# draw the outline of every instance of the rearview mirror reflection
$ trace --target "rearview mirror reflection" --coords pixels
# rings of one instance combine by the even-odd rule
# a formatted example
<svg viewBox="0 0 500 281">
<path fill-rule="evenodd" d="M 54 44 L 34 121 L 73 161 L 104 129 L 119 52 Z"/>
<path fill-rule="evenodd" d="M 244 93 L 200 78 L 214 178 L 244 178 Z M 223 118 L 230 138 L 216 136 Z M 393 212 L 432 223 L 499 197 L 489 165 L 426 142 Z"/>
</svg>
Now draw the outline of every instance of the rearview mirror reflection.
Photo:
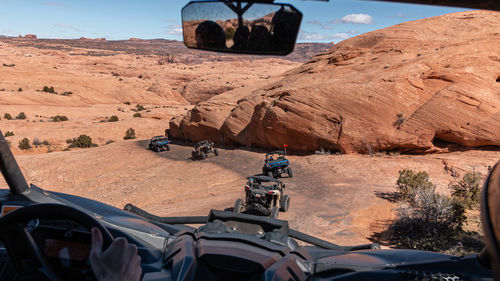
<svg viewBox="0 0 500 281">
<path fill-rule="evenodd" d="M 253 54 L 286 55 L 293 51 L 302 18 L 302 14 L 292 6 L 287 4 L 279 4 L 209 1 L 211 2 L 191 2 L 184 7 L 182 11 L 183 35 L 185 45 L 190 48 L 218 51 L 223 52 Z"/>
</svg>

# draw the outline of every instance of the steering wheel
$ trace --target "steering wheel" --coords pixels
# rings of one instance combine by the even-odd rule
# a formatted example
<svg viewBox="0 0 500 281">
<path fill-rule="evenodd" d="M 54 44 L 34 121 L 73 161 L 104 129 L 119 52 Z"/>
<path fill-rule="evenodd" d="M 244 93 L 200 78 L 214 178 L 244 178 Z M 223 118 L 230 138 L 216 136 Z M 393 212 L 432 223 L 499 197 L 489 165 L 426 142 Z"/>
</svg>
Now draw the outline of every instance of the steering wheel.
<svg viewBox="0 0 500 281">
<path fill-rule="evenodd" d="M 33 274 L 38 277 L 43 276 L 50 280 L 63 280 L 60 275 L 55 273 L 52 269 L 44 254 L 31 234 L 29 228 L 29 223 L 38 219 L 57 220 L 69 220 L 89 230 L 94 227 L 98 228 L 102 234 L 103 238 L 103 250 L 107 249 L 112 242 L 113 238 L 109 231 L 96 219 L 84 212 L 69 206 L 57 204 L 34 204 L 13 211 L 0 218 L 0 238 L 4 244 L 9 255 L 10 259 L 18 273 L 29 274 Z"/>
</svg>

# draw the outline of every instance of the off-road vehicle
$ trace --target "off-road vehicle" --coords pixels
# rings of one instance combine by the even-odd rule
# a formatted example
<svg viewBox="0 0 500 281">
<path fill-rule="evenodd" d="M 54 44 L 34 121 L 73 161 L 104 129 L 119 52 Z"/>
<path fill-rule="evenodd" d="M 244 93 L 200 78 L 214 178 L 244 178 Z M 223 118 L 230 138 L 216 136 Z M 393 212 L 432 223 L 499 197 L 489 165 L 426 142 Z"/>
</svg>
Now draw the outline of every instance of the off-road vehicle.
<svg viewBox="0 0 500 281">
<path fill-rule="evenodd" d="M 207 140 L 203 140 L 195 144 L 194 149 L 192 153 L 192 158 L 193 160 L 198 159 L 205 159 L 208 155 L 208 154 L 212 153 L 216 156 L 218 156 L 218 150 L 214 147 L 214 143 L 211 141 Z"/>
<path fill-rule="evenodd" d="M 293 172 L 290 166 L 290 160 L 286 159 L 286 155 L 282 150 L 270 152 L 266 154 L 265 161 L 264 165 L 262 169 L 263 174 L 272 177 L 276 178 L 280 177 L 284 173 L 288 174 L 289 178 L 293 176 Z"/>
<path fill-rule="evenodd" d="M 285 186 L 281 181 L 271 177 L 258 175 L 260 176 L 256 176 L 248 177 L 245 187 L 245 202 L 241 199 L 237 199 L 234 206 L 234 212 L 239 213 L 245 213 L 264 216 L 269 216 L 272 218 L 277 218 L 279 209 L 284 212 L 288 211 L 290 200 L 289 196 L 282 193 Z"/>
<path fill-rule="evenodd" d="M 156 136 L 150 139 L 149 149 L 154 150 L 152 151 L 158 152 L 166 150 L 168 151 L 170 150 L 169 141 L 168 137 L 164 136 Z"/>
</svg>

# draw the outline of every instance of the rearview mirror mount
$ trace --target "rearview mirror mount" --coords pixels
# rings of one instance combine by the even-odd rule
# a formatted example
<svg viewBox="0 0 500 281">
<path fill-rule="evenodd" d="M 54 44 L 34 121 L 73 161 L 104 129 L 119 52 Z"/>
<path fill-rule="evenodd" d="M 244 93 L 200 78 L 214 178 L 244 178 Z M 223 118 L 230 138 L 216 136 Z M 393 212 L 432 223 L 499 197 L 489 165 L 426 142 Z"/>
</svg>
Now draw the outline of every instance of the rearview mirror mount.
<svg viewBox="0 0 500 281">
<path fill-rule="evenodd" d="M 270 55 L 287 55 L 293 51 L 303 14 L 289 4 L 262 3 L 234 1 L 191 1 L 182 10 L 182 23 L 184 44 L 189 48 L 231 53 Z"/>
</svg>

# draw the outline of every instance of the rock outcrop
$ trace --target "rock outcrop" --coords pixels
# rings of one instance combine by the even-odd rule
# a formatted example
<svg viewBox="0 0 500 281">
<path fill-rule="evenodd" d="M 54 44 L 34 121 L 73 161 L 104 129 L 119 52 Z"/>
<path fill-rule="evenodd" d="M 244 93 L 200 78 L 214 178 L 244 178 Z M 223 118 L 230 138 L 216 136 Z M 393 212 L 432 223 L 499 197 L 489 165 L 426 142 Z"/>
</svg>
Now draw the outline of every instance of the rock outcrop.
<svg viewBox="0 0 500 281">
<path fill-rule="evenodd" d="M 408 22 L 358 36 L 334 45 L 329 52 L 318 55 L 303 65 L 284 74 L 281 78 L 247 94 L 236 102 L 236 106 L 218 111 L 207 111 L 203 104 L 198 105 L 181 120 L 184 125 L 173 130 L 175 136 L 193 140 L 208 138 L 220 142 L 268 148 L 277 148 L 287 144 L 291 150 L 310 151 L 320 148 L 335 150 L 345 153 L 399 150 L 434 151 L 443 144 L 453 144 L 470 147 L 500 145 L 500 36 L 500 13 L 483 11 L 468 11 Z M 228 95 L 220 95 L 218 102 L 224 97 L 233 98 Z M 218 120 L 213 122 L 203 120 Z"/>
</svg>

